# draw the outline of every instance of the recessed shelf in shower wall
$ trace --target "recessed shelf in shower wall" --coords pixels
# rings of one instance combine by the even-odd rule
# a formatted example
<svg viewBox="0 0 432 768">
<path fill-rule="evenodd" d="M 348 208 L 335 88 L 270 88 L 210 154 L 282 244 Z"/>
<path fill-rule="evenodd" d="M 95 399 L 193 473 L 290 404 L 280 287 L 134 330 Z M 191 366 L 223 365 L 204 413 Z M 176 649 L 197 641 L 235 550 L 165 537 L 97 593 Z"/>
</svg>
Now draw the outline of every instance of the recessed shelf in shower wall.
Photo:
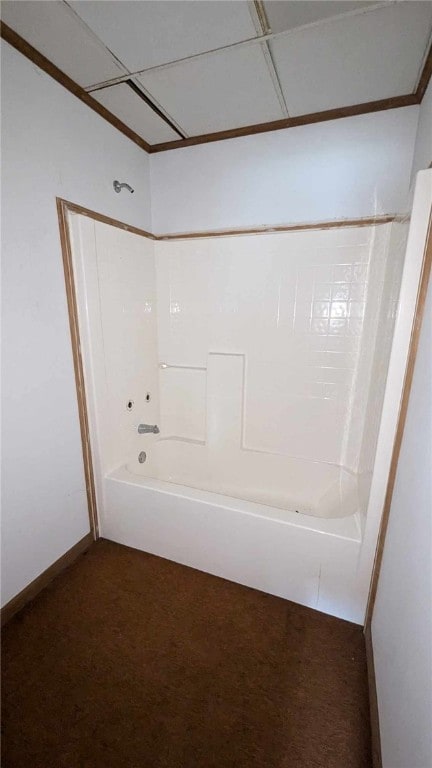
<svg viewBox="0 0 432 768">
<path fill-rule="evenodd" d="M 210 451 L 222 452 L 226 455 L 239 450 L 242 442 L 245 363 L 245 354 L 220 353 L 212 352 L 208 354 L 206 407 L 207 413 L 207 440 Z"/>
<path fill-rule="evenodd" d="M 180 439 L 193 441 L 204 445 L 206 437 L 205 433 L 206 429 L 205 399 L 206 387 L 206 367 L 189 365 L 160 362 L 159 367 L 160 412 L 161 430 L 163 435 L 170 435 Z"/>
</svg>

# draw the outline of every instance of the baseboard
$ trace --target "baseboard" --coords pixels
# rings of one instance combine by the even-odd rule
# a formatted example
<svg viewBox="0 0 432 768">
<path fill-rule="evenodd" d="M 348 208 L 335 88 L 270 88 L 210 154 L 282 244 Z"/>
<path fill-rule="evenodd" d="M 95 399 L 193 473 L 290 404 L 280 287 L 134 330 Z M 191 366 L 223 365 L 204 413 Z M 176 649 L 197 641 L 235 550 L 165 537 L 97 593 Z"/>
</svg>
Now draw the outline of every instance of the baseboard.
<svg viewBox="0 0 432 768">
<path fill-rule="evenodd" d="M 78 558 L 83 553 L 91 546 L 94 540 L 93 535 L 90 531 L 70 549 L 50 566 L 41 574 L 14 597 L 1 609 L 1 626 L 5 625 L 9 620 L 29 602 L 33 599 L 58 575 Z"/>
<path fill-rule="evenodd" d="M 364 632 L 366 651 L 369 697 L 370 709 L 371 734 L 372 748 L 372 762 L 373 768 L 382 768 L 382 761 L 379 722 L 378 701 L 377 696 L 373 649 L 370 622 L 365 628 Z"/>
</svg>

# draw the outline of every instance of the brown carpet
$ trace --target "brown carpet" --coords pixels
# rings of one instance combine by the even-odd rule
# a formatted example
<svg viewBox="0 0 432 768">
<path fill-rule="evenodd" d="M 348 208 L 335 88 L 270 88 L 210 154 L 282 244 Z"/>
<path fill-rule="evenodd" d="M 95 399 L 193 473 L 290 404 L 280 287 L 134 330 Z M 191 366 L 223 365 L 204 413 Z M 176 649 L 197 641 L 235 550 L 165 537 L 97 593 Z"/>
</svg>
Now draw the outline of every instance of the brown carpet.
<svg viewBox="0 0 432 768">
<path fill-rule="evenodd" d="M 365 652 L 361 628 L 297 605 L 107 541 L 99 541 L 8 625 L 3 632 L 3 768 L 336 768 L 370 768 L 370 737 Z"/>
</svg>

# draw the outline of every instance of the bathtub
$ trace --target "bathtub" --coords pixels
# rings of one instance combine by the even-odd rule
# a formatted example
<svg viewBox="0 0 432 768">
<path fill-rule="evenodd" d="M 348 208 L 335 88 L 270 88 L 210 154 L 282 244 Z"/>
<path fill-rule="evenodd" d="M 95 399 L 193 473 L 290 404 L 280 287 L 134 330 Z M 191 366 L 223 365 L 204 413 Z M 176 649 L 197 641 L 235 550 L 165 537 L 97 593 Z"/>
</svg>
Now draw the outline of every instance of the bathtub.
<svg viewBox="0 0 432 768">
<path fill-rule="evenodd" d="M 224 460 L 224 467 L 219 466 L 199 442 L 145 436 L 139 446 L 146 454 L 146 461 L 140 465 L 137 457 L 107 474 L 104 479 L 101 518 L 102 536 L 112 540 L 357 623 L 363 620 L 361 600 L 357 599 L 356 573 L 361 541 L 356 478 L 341 467 L 246 450 L 234 464 Z"/>
<path fill-rule="evenodd" d="M 289 511 L 325 518 L 354 516 L 359 509 L 357 478 L 342 467 L 326 463 L 288 457 L 284 455 L 243 448 L 217 445 L 213 448 L 203 441 L 172 437 L 156 437 L 152 435 L 144 435 L 139 447 L 145 452 L 145 463 L 139 463 L 138 455 L 126 467 L 134 474 L 190 487 Z"/>
</svg>

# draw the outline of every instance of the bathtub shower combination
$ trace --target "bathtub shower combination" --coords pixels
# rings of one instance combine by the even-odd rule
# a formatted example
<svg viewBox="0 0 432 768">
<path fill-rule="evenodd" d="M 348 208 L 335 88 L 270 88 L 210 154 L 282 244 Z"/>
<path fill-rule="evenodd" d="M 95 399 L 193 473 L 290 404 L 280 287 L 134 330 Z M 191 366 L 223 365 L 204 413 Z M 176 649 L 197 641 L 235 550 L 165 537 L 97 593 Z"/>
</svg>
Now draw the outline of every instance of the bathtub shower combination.
<svg viewBox="0 0 432 768">
<path fill-rule="evenodd" d="M 70 223 L 98 505 L 102 536 L 360 623 L 363 619 L 367 586 L 361 582 L 358 567 L 367 520 L 367 508 L 400 285 L 408 224 L 402 221 L 365 226 L 157 241 L 72 213 Z"/>
</svg>

